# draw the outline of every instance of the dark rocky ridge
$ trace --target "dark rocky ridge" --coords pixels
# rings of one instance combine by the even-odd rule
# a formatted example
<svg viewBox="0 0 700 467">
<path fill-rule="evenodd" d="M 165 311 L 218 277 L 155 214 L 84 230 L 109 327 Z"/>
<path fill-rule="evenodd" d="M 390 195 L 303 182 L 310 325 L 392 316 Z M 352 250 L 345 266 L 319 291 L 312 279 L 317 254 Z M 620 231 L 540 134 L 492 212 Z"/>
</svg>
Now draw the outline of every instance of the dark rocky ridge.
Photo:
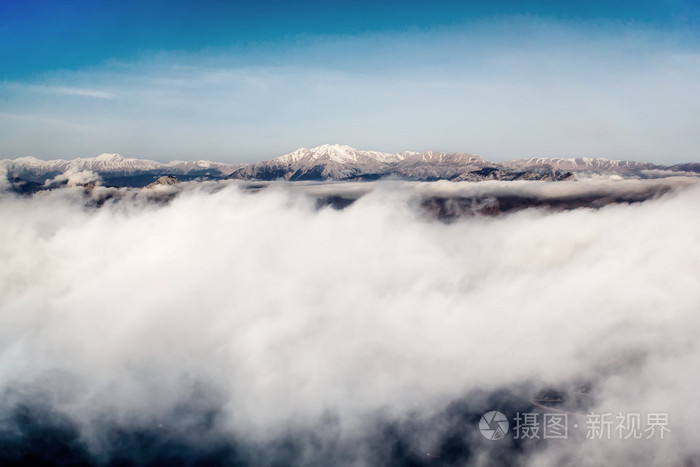
<svg viewBox="0 0 700 467">
<path fill-rule="evenodd" d="M 176 184 L 181 182 L 177 177 L 170 175 L 166 175 L 168 176 L 163 176 L 159 178 L 154 182 L 150 183 L 144 188 L 152 188 L 158 186 L 163 186 L 163 185 L 167 186 Z"/>
</svg>

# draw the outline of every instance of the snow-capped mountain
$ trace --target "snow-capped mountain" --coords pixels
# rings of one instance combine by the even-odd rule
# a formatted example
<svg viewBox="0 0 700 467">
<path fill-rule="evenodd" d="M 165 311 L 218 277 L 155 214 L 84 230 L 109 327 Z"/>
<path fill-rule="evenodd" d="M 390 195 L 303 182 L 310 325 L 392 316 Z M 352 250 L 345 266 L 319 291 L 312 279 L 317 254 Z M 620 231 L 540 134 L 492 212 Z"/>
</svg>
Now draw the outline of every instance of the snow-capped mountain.
<svg viewBox="0 0 700 467">
<path fill-rule="evenodd" d="M 115 176 L 150 175 L 187 175 L 191 176 L 208 175 L 223 177 L 227 176 L 242 166 L 242 164 L 229 164 L 206 161 L 175 161 L 167 163 L 162 163 L 150 160 L 123 157 L 118 154 L 102 154 L 92 158 L 78 158 L 70 160 L 61 159 L 49 160 L 41 160 L 34 157 L 24 157 L 11 160 L 0 161 L 7 169 L 9 173 L 21 178 L 41 182 L 56 175 L 70 171 L 76 172 L 83 171 L 95 172 L 101 175 Z"/>
<path fill-rule="evenodd" d="M 340 164 L 369 163 L 375 162 L 386 163 L 398 162 L 404 158 L 403 154 L 392 154 L 375 151 L 360 151 L 346 145 L 333 144 L 335 145 L 326 144 L 311 149 L 305 148 L 300 148 L 293 152 L 273 159 L 273 162 L 280 164 L 297 164 L 301 162 L 327 161 Z"/>
<path fill-rule="evenodd" d="M 675 165 L 670 167 L 632 161 L 620 161 L 601 158 L 532 158 L 501 162 L 490 162 L 477 155 L 466 153 L 445 153 L 436 151 L 388 153 L 370 150 L 359 150 L 346 145 L 327 144 L 312 148 L 300 148 L 288 154 L 266 161 L 249 164 L 229 164 L 207 161 L 177 161 L 162 163 L 156 161 L 122 157 L 117 154 L 102 154 L 94 158 L 61 159 L 44 161 L 33 157 L 24 157 L 13 160 L 1 160 L 0 165 L 7 171 L 8 177 L 41 185 L 48 180 L 67 172 L 91 171 L 100 175 L 106 183 L 118 186 L 144 186 L 163 176 L 176 176 L 183 181 L 195 179 L 287 180 L 291 181 L 312 180 L 373 180 L 383 178 L 395 178 L 424 181 L 439 180 L 466 181 L 495 180 L 570 180 L 577 173 L 608 173 L 629 176 L 645 176 L 654 171 L 669 173 L 680 171 L 700 173 L 700 165 L 696 163 Z"/>
<path fill-rule="evenodd" d="M 152 170 L 164 165 L 154 161 L 129 158 L 124 158 L 117 154 L 103 154 L 92 158 L 78 158 L 70 160 L 59 159 L 46 161 L 38 159 L 34 157 L 24 157 L 13 160 L 14 165 L 25 170 L 39 174 L 55 172 L 59 173 L 69 170 L 81 171 L 86 170 L 97 172 L 120 172 Z"/>
<path fill-rule="evenodd" d="M 547 165 L 559 170 L 576 171 L 611 172 L 625 172 L 654 169 L 660 167 L 654 164 L 627 160 L 613 160 L 604 158 L 600 158 L 578 157 L 580 158 L 533 158 L 510 161 L 505 164 L 523 168 Z"/>
<path fill-rule="evenodd" d="M 471 154 L 449 153 L 430 151 L 422 153 L 414 152 L 386 153 L 368 150 L 358 150 L 346 145 L 321 145 L 314 148 L 301 148 L 293 152 L 271 160 L 248 165 L 232 173 L 230 178 L 268 180 L 282 179 L 289 180 L 347 180 L 354 179 L 365 180 L 391 176 L 419 180 L 452 179 L 468 171 L 480 169 L 490 164 L 479 156 Z"/>
<path fill-rule="evenodd" d="M 323 145 L 313 148 L 301 148 L 293 152 L 271 160 L 248 165 L 232 173 L 230 178 L 245 179 L 273 180 L 277 179 L 294 180 L 315 180 L 332 179 L 337 180 L 357 178 L 364 174 L 384 172 L 387 168 L 401 160 L 401 156 L 397 154 L 391 154 L 374 151 L 360 151 L 345 145 Z"/>
</svg>

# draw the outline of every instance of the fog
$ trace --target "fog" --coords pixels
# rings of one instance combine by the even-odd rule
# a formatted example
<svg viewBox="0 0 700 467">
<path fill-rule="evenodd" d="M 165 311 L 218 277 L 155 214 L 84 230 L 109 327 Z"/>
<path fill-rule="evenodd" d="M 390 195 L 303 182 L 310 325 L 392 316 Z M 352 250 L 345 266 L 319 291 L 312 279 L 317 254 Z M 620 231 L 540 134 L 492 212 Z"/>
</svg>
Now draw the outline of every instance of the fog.
<svg viewBox="0 0 700 467">
<path fill-rule="evenodd" d="M 25 197 L 0 194 L 0 439 L 20 452 L 40 426 L 71 446 L 74 454 L 98 463 L 124 458 L 143 463 L 165 453 L 173 459 L 197 459 L 201 453 L 248 465 L 398 465 L 406 462 L 486 465 L 499 461 L 523 465 L 585 465 L 647 463 L 689 466 L 700 457 L 694 430 L 700 421 L 698 332 L 700 328 L 700 251 L 698 247 L 700 186 L 671 180 L 673 191 L 645 202 L 559 212 L 531 209 L 496 217 L 476 216 L 443 224 L 418 211 L 405 184 L 378 183 L 346 209 L 320 208 L 306 192 L 281 184 L 251 194 L 234 182 L 214 191 L 195 184 L 167 203 L 153 203 L 139 196 L 90 208 L 81 187 L 68 187 Z M 589 412 L 668 412 L 670 433 L 662 440 L 589 440 L 582 436 L 529 444 L 485 440 L 478 434 L 478 417 L 488 409 L 533 411 L 528 402 L 540 388 L 566 388 L 582 384 L 591 387 Z M 480 190 L 488 186 L 517 191 L 579 190 L 580 184 L 437 184 L 445 190 Z M 427 452 L 447 452 L 446 439 L 463 447 L 450 458 L 428 458 Z"/>
</svg>

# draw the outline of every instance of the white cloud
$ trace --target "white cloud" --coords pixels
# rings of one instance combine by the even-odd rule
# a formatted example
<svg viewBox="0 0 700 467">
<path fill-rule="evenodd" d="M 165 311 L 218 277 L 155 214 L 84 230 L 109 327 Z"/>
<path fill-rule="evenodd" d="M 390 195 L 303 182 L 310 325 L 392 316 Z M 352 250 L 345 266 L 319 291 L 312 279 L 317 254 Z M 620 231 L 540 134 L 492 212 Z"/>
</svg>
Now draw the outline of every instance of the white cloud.
<svg viewBox="0 0 700 467">
<path fill-rule="evenodd" d="M 69 168 L 69 169 L 51 179 L 45 181 L 44 185 L 48 187 L 56 186 L 65 183 L 67 187 L 72 187 L 84 185 L 91 183 L 98 183 L 101 181 L 101 177 L 97 173 L 87 170 L 77 170 L 73 168 Z"/>
<path fill-rule="evenodd" d="M 115 99 L 120 98 L 118 94 L 114 92 L 86 87 L 80 87 L 65 85 L 15 82 L 3 82 L 2 87 L 16 93 L 30 93 L 51 94 L 63 96 L 68 96 L 87 97 L 99 99 Z"/>
<path fill-rule="evenodd" d="M 100 99 L 114 99 L 118 98 L 118 95 L 112 92 L 89 89 L 69 87 L 59 86 L 50 86 L 46 87 L 46 91 L 55 93 L 60 94 L 76 96 L 97 98 Z"/>
<path fill-rule="evenodd" d="M 572 453 L 580 466 L 606 458 L 622 464 L 648 452 L 673 464 L 699 455 L 691 434 L 700 416 L 693 408 L 694 389 L 700 382 L 698 353 L 700 257 L 696 239 L 700 221 L 695 214 L 700 195 L 696 185 L 645 203 L 557 213 L 527 211 L 497 218 L 475 218 L 446 225 L 427 221 L 413 210 L 408 191 L 381 184 L 346 210 L 315 210 L 312 200 L 279 185 L 255 194 L 239 191 L 235 184 L 215 193 L 189 189 L 168 205 L 155 205 L 137 199 L 86 210 L 76 191 L 58 190 L 28 198 L 0 197 L 0 392 L 14 395 L 3 398 L 2 411 L 41 393 L 50 406 L 79 424 L 82 434 L 98 450 L 107 425 L 114 423 L 128 430 L 166 425 L 171 433 L 188 433 L 188 417 L 213 407 L 219 412 L 211 428 L 221 436 L 258 446 L 289 432 L 311 431 L 326 445 L 310 449 L 307 462 L 347 446 L 357 446 L 356 460 L 372 463 L 363 434 L 372 432 L 378 417 L 427 420 L 443 412 L 446 404 L 481 389 L 558 386 L 580 380 L 593 382 L 597 410 L 667 411 L 672 419 L 673 440 L 643 444 L 601 443 L 571 440 L 530 453 L 523 459 L 558 466 Z M 416 432 L 417 444 L 429 444 L 436 432 Z M 435 419 L 431 429 L 439 430 L 442 421 Z M 173 415 L 177 407 L 188 415 Z"/>
</svg>

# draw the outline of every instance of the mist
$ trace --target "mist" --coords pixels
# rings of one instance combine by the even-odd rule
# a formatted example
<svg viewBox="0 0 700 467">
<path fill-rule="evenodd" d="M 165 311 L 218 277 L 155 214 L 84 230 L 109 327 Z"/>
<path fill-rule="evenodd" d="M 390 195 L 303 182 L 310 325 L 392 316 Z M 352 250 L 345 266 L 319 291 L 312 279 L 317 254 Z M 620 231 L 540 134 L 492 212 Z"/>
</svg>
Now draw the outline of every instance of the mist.
<svg viewBox="0 0 700 467">
<path fill-rule="evenodd" d="M 0 194 L 0 438 L 9 449 L 0 454 L 10 460 L 39 432 L 47 445 L 70 445 L 69 455 L 99 464 L 125 460 L 142 464 L 165 457 L 184 463 L 217 459 L 222 463 L 251 465 L 486 465 L 501 461 L 513 465 L 694 464 L 700 455 L 694 432 L 700 413 L 696 402 L 700 363 L 697 335 L 700 330 L 700 254 L 698 248 L 700 185 L 670 181 L 673 190 L 643 202 L 563 211 L 528 209 L 495 217 L 475 216 L 446 223 L 430 218 L 417 209 L 406 183 L 377 183 L 346 209 L 319 208 L 308 192 L 277 183 L 254 194 L 234 182 L 211 189 L 194 184 L 166 203 L 155 203 L 142 195 L 91 207 L 81 187 L 67 187 L 24 197 Z M 484 440 L 478 433 L 478 418 L 488 410 L 531 412 L 530 398 L 541 388 L 570 388 L 583 384 L 591 388 L 588 412 L 668 412 L 670 431 L 664 439 L 590 440 L 580 437 L 531 444 Z M 525 193 L 576 190 L 582 185 L 562 184 L 436 184 L 437 190 L 480 190 L 488 186 Z M 623 191 L 636 190 L 630 180 Z M 613 184 L 599 181 L 596 189 Z"/>
</svg>

